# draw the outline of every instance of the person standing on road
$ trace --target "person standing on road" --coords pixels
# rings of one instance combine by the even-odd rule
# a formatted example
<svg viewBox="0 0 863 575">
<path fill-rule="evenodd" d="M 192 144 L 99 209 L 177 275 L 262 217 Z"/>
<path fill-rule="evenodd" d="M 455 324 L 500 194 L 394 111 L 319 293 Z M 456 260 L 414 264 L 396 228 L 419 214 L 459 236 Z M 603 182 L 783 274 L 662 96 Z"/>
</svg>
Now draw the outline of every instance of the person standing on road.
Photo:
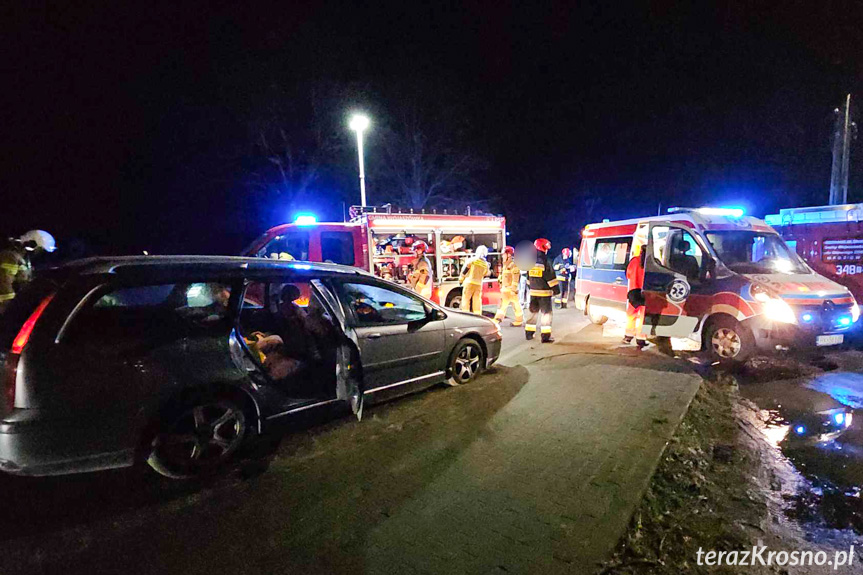
<svg viewBox="0 0 863 575">
<path fill-rule="evenodd" d="M 554 304 L 559 305 L 561 309 L 567 308 L 568 292 L 568 288 L 570 280 L 570 272 L 572 265 L 572 251 L 568 248 L 563 248 L 560 254 L 553 260 L 553 268 L 560 286 L 560 294 L 554 297 Z"/>
<path fill-rule="evenodd" d="M 463 286 L 462 296 L 460 309 L 463 311 L 468 311 L 482 316 L 482 291 L 483 279 L 489 275 L 490 268 L 486 259 L 488 252 L 488 247 L 481 245 L 477 247 L 474 258 L 470 259 L 463 268 L 460 275 L 460 282 Z"/>
<path fill-rule="evenodd" d="M 10 239 L 5 247 L 0 253 L 0 313 L 2 313 L 24 284 L 30 281 L 32 274 L 32 268 L 31 259 L 40 255 L 45 252 L 54 252 L 56 248 L 56 243 L 52 235 L 42 230 L 32 230 L 17 239 Z"/>
<path fill-rule="evenodd" d="M 642 333 L 645 311 L 643 289 L 645 271 L 644 264 L 645 252 L 641 243 L 636 242 L 633 246 L 632 255 L 626 269 L 627 284 L 628 288 L 626 313 L 627 317 L 626 329 L 623 343 L 630 344 L 635 337 L 636 343 L 640 348 L 646 347 L 647 343 Z"/>
<path fill-rule="evenodd" d="M 413 291 L 426 298 L 430 299 L 432 295 L 433 279 L 433 272 L 431 263 L 426 254 L 428 246 L 425 242 L 421 241 L 414 242 L 413 249 L 416 256 L 412 265 L 412 271 L 408 279 L 410 285 Z"/>
<path fill-rule="evenodd" d="M 541 338 L 542 343 L 550 343 L 554 341 L 552 337 L 552 297 L 560 293 L 560 286 L 551 263 L 548 259 L 547 253 L 551 246 L 551 242 L 544 238 L 539 238 L 533 243 L 537 251 L 536 264 L 528 271 L 528 278 L 530 290 L 530 299 L 529 310 L 531 314 L 525 325 L 525 336 L 527 340 L 532 340 L 536 332 L 538 318 L 540 326 Z"/>
<path fill-rule="evenodd" d="M 503 264 L 500 275 L 498 279 L 500 285 L 501 297 L 501 302 L 494 318 L 498 323 L 503 320 L 506 315 L 509 305 L 512 304 L 515 314 L 515 318 L 512 324 L 513 328 L 523 325 L 523 309 L 519 301 L 519 296 L 518 292 L 520 277 L 520 271 L 514 260 L 515 249 L 511 246 L 504 247 L 503 258 Z"/>
</svg>

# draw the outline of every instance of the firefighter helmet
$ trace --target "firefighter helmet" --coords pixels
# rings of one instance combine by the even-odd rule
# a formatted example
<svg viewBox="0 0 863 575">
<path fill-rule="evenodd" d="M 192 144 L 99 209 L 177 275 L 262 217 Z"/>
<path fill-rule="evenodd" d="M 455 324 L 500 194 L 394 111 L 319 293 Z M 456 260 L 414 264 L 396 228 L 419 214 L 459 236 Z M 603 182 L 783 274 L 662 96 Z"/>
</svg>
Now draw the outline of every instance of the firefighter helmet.
<svg viewBox="0 0 863 575">
<path fill-rule="evenodd" d="M 548 252 L 551 247 L 551 243 L 548 239 L 540 238 L 534 241 L 534 247 L 539 251 L 544 252 Z"/>
<path fill-rule="evenodd" d="M 419 240 L 418 240 L 413 243 L 412 248 L 414 251 L 423 250 L 424 252 L 428 250 L 428 246 L 425 241 Z"/>
<path fill-rule="evenodd" d="M 503 251 L 504 254 L 507 254 L 512 256 L 515 252 L 515 248 L 512 246 L 506 246 Z"/>
<path fill-rule="evenodd" d="M 488 249 L 485 245 L 481 245 L 476 248 L 476 249 L 475 253 L 477 257 L 484 259 L 487 257 L 488 253 Z"/>
<path fill-rule="evenodd" d="M 54 237 L 49 233 L 43 230 L 31 230 L 24 234 L 19 240 L 29 252 L 40 248 L 47 252 L 54 252 L 56 249 L 56 243 Z"/>
<path fill-rule="evenodd" d="M 568 248 L 563 248 L 562 252 L 562 256 L 565 260 L 566 259 L 570 258 L 572 255 L 572 251 Z"/>
</svg>

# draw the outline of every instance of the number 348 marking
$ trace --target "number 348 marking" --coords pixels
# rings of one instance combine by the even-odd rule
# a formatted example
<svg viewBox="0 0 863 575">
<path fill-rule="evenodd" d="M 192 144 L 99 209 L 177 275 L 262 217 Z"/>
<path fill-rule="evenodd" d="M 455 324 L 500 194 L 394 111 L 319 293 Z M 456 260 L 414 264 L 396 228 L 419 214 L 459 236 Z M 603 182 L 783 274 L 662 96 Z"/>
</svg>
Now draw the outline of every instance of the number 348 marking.
<svg viewBox="0 0 863 575">
<path fill-rule="evenodd" d="M 838 275 L 852 275 L 863 274 L 863 266 L 859 265 L 848 264 L 846 265 L 837 265 L 836 267 Z"/>
</svg>

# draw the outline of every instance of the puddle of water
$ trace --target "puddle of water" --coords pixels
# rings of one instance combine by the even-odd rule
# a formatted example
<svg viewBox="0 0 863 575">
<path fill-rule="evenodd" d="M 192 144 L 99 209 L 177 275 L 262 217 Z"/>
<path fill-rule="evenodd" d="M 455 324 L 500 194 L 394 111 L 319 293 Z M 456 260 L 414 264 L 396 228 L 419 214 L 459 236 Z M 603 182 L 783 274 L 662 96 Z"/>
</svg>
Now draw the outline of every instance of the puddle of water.
<svg viewBox="0 0 863 575">
<path fill-rule="evenodd" d="M 793 361 L 781 360 L 752 365 L 736 374 L 724 374 L 718 377 L 731 378 L 739 385 L 740 394 L 760 408 L 760 419 L 764 422 L 763 433 L 770 443 L 779 449 L 811 485 L 810 491 L 791 496 L 789 515 L 796 520 L 821 527 L 840 529 L 852 528 L 858 533 L 863 533 L 863 501 L 860 497 L 863 475 L 863 410 L 855 420 L 853 409 L 863 409 L 863 374 L 845 371 L 827 373 Z"/>
</svg>

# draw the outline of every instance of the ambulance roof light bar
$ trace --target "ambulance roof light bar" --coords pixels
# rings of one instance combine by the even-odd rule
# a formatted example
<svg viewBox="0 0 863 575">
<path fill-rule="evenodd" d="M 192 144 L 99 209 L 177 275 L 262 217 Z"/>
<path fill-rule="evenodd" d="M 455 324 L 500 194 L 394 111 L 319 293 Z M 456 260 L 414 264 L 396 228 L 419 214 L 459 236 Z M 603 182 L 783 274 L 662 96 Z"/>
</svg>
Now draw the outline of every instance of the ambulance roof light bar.
<svg viewBox="0 0 863 575">
<path fill-rule="evenodd" d="M 734 218 L 738 218 L 743 217 L 745 213 L 745 209 L 740 207 L 703 207 L 699 208 L 677 207 L 672 207 L 668 209 L 668 213 L 695 213 L 707 216 L 724 216 Z"/>
</svg>

